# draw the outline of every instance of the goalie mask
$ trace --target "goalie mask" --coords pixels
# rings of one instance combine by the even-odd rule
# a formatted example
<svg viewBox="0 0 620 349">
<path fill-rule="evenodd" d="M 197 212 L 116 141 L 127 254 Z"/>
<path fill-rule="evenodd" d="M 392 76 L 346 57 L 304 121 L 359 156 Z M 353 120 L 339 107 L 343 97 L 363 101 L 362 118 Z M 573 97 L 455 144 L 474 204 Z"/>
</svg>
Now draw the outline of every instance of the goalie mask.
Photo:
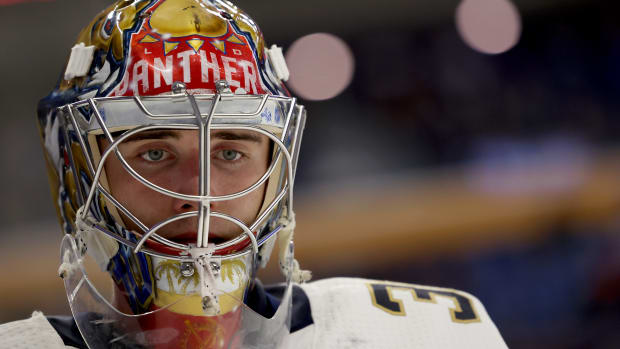
<svg viewBox="0 0 620 349">
<path fill-rule="evenodd" d="M 305 110 L 291 97 L 282 82 L 289 76 L 280 48 L 267 49 L 257 25 L 244 13 L 226 1 L 188 0 L 123 0 L 101 13 L 81 32 L 59 85 L 39 103 L 39 122 L 53 197 L 65 236 L 61 245 L 61 272 L 72 311 L 84 339 L 91 348 L 217 348 L 276 347 L 288 330 L 291 302 L 291 282 L 302 282 L 310 278 L 293 258 L 292 237 L 294 222 L 292 191 L 298 152 L 305 120 Z M 274 246 L 278 246 L 279 264 L 285 278 L 283 297 L 271 312 L 257 313 L 245 304 L 260 266 L 264 267 Z"/>
</svg>

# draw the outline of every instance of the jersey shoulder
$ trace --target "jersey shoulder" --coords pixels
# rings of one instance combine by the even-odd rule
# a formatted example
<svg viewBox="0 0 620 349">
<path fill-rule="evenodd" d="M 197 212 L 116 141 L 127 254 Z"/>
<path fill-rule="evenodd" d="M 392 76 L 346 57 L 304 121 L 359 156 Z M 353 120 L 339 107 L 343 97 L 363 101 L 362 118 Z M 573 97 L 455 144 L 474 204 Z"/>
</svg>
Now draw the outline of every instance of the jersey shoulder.
<svg viewBox="0 0 620 349">
<path fill-rule="evenodd" d="M 451 289 L 403 283 L 354 278 L 331 278 L 300 285 L 308 297 L 314 323 L 311 328 L 297 336 L 305 336 L 304 342 L 313 343 L 307 347 L 318 348 L 389 348 L 399 346 L 422 348 L 506 348 L 506 344 L 480 301 L 469 293 Z"/>
<path fill-rule="evenodd" d="M 44 315 L 40 312 L 34 312 L 30 318 L 11 322 L 0 325 L 0 349 L 5 348 L 18 349 L 23 348 L 66 349 L 73 348 L 64 344 L 62 339 Z"/>
</svg>

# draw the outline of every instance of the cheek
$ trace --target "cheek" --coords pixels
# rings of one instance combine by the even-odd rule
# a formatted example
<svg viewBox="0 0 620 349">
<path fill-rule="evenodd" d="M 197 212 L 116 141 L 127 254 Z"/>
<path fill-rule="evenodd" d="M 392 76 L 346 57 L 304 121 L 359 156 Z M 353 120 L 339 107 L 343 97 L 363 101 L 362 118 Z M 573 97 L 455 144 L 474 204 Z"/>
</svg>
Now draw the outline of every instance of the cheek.
<svg viewBox="0 0 620 349">
<path fill-rule="evenodd" d="M 110 188 L 109 188 L 113 196 L 122 203 L 123 203 L 125 195 L 122 195 L 128 192 L 126 191 L 131 188 L 130 182 L 133 180 L 130 175 L 123 170 L 119 162 L 114 160 L 111 156 L 107 161 L 105 165 L 105 174 Z"/>
<path fill-rule="evenodd" d="M 213 205 L 214 210 L 229 214 L 240 219 L 246 223 L 251 223 L 257 215 L 262 205 L 266 186 L 265 183 L 251 192 L 237 199 L 215 202 Z M 255 182 L 255 181 L 245 186 L 247 187 Z"/>
<path fill-rule="evenodd" d="M 219 168 L 215 166 L 211 166 L 211 190 L 213 195 L 228 195 L 245 190 L 256 183 L 264 175 L 267 170 L 267 166 L 261 161 L 252 161 L 252 163 L 247 164 L 241 169 L 228 170 L 224 168 Z"/>
<path fill-rule="evenodd" d="M 266 184 L 264 184 L 249 194 L 248 203 L 255 212 L 254 214 L 257 214 L 261 206 L 263 201 Z"/>
<path fill-rule="evenodd" d="M 105 166 L 107 178 L 111 193 L 115 199 L 119 201 L 124 207 L 136 214 L 135 209 L 137 206 L 133 199 L 137 197 L 136 193 L 138 185 L 135 179 L 120 167 L 120 164 L 116 163 L 112 163 Z"/>
<path fill-rule="evenodd" d="M 164 201 L 164 196 L 152 190 L 137 180 L 126 171 L 124 169 L 119 161 L 110 163 L 105 166 L 108 181 L 112 195 L 127 209 L 130 211 L 142 221 L 148 225 L 155 218 L 153 213 L 162 211 L 161 207 L 166 204 Z"/>
</svg>

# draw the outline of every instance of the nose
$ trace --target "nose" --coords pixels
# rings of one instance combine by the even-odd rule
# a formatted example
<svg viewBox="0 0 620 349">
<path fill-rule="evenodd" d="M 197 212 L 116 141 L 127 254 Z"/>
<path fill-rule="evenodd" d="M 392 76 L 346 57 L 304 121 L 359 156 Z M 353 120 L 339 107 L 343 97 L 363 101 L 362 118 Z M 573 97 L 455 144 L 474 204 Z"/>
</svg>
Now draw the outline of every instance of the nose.
<svg viewBox="0 0 620 349">
<path fill-rule="evenodd" d="M 176 171 L 175 171 L 173 188 L 172 190 L 178 193 L 188 195 L 199 195 L 199 188 L 201 179 L 200 176 L 199 153 L 198 149 L 194 149 L 184 158 L 179 160 Z M 173 201 L 173 207 L 176 213 L 181 213 L 191 211 L 195 211 L 199 209 L 199 202 L 185 199 L 175 199 Z M 218 195 L 218 181 L 215 180 L 213 171 L 211 169 L 210 178 L 210 195 L 214 196 Z M 211 208 L 215 207 L 213 202 L 210 205 Z"/>
<path fill-rule="evenodd" d="M 199 153 L 198 149 L 192 149 L 191 151 L 187 152 L 186 157 L 180 158 L 176 167 L 173 190 L 181 194 L 190 195 L 199 195 L 199 183 L 200 179 L 199 160 Z M 175 211 L 179 213 L 198 210 L 199 204 L 198 202 L 189 200 L 175 198 L 173 201 L 173 207 Z"/>
</svg>

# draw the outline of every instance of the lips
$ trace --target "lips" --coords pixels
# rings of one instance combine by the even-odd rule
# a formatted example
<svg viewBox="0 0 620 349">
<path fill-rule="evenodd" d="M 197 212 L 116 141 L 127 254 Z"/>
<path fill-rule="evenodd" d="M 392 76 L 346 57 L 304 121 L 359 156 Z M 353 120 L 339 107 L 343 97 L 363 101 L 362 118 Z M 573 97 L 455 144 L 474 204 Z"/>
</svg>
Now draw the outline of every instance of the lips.
<svg viewBox="0 0 620 349">
<path fill-rule="evenodd" d="M 166 237 L 167 239 L 177 243 L 189 245 L 191 244 L 196 245 L 197 241 L 197 232 L 191 232 L 189 233 L 183 233 L 178 235 L 168 236 Z M 208 238 L 208 242 L 211 243 L 220 244 L 228 240 L 215 234 L 210 233 Z"/>
<path fill-rule="evenodd" d="M 182 249 L 171 247 L 153 240 L 150 237 L 145 243 L 146 246 L 151 249 L 158 252 L 177 256 L 186 255 L 187 251 L 186 249 Z M 215 252 L 214 255 L 222 256 L 240 251 L 251 245 L 250 239 L 246 236 L 242 240 L 235 244 L 222 249 Z M 197 241 L 197 233 L 184 233 L 172 236 L 166 236 L 166 238 L 177 243 L 189 245 L 195 245 Z M 222 238 L 215 235 L 209 234 L 209 242 L 217 245 L 230 240 L 228 239 Z M 254 232 L 254 236 L 256 236 L 258 232 Z"/>
</svg>

